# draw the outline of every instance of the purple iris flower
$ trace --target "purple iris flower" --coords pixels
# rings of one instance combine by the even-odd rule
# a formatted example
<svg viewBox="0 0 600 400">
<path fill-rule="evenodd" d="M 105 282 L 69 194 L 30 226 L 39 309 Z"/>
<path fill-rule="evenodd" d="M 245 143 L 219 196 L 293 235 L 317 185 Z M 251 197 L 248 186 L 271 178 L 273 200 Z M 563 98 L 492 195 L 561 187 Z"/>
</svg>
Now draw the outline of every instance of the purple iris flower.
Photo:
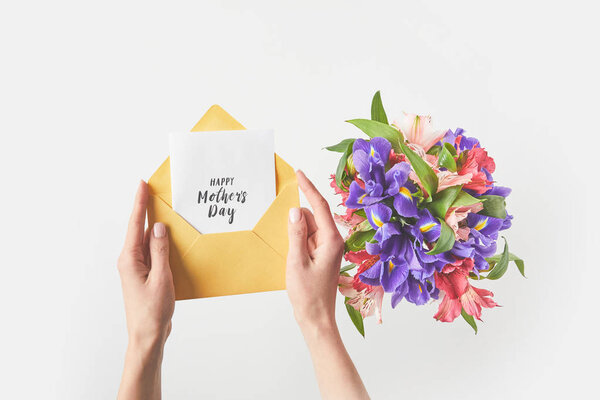
<svg viewBox="0 0 600 400">
<path fill-rule="evenodd" d="M 395 258 L 392 258 L 387 261 L 378 260 L 371 268 L 361 274 L 360 277 L 361 281 L 372 286 L 382 286 L 385 292 L 392 292 L 401 284 L 405 281 L 408 275 L 408 268 L 405 264 Z"/>
<path fill-rule="evenodd" d="M 467 225 L 471 228 L 469 238 L 465 241 L 456 241 L 452 249 L 444 253 L 437 255 L 440 261 L 445 264 L 455 262 L 456 259 L 471 258 L 474 260 L 474 273 L 478 274 L 480 270 L 488 269 L 489 265 L 485 258 L 489 257 L 495 254 L 497 249 L 496 241 L 498 237 L 498 232 L 503 226 L 504 220 L 498 218 L 490 217 L 478 214 L 470 214 L 467 218 Z"/>
<path fill-rule="evenodd" d="M 471 235 L 483 241 L 483 242 L 487 242 L 486 238 L 497 240 L 498 236 L 498 232 L 503 224 L 503 219 L 496 218 L 474 213 L 470 213 L 467 217 L 467 224 L 471 230 Z"/>
<path fill-rule="evenodd" d="M 512 225 L 512 223 L 513 215 L 511 215 L 507 213 L 505 219 L 504 219 L 501 227 L 500 230 L 504 230 L 509 229 Z"/>
<path fill-rule="evenodd" d="M 386 292 L 394 292 L 398 286 L 404 282 L 410 270 L 418 270 L 422 269 L 418 259 L 415 253 L 408 235 L 403 232 L 400 232 L 391 236 L 385 241 L 378 243 L 366 243 L 366 249 L 369 254 L 379 254 L 380 260 L 367 270 L 360 275 L 360 280 L 365 283 L 374 286 L 381 285 Z"/>
<path fill-rule="evenodd" d="M 358 209 L 380 201 L 389 196 L 384 193 L 385 177 L 385 167 L 388 161 L 391 149 L 391 145 L 388 140 L 380 137 L 372 138 L 369 142 L 358 138 L 354 143 L 353 148 L 353 163 L 357 171 L 359 176 L 365 184 L 363 189 L 356 181 L 352 182 L 349 188 L 349 196 L 346 202 L 346 207 Z"/>
<path fill-rule="evenodd" d="M 406 260 L 401 257 L 403 250 L 402 246 L 405 241 L 400 235 L 396 235 L 382 244 L 381 248 L 380 259 L 370 268 L 360 275 L 360 280 L 364 283 L 374 286 L 381 285 L 386 292 L 392 292 L 407 278 L 409 270 Z"/>
<path fill-rule="evenodd" d="M 479 275 L 479 271 L 488 269 L 489 268 L 489 264 L 485 259 L 483 256 L 478 253 L 475 253 L 473 258 L 474 260 L 474 267 L 473 271 L 478 277 Z"/>
<path fill-rule="evenodd" d="M 432 298 L 437 299 L 440 291 L 435 287 L 434 280 L 424 280 L 422 281 L 414 277 L 411 272 L 404 283 L 399 286 L 392 296 L 392 307 L 395 308 L 398 303 L 404 298 L 408 301 L 417 305 L 422 305 L 428 302 Z"/>
<path fill-rule="evenodd" d="M 370 165 L 378 165 L 384 168 L 389 159 L 389 155 L 391 150 L 391 144 L 387 139 L 380 137 L 376 137 L 368 141 L 361 139 L 356 140 L 353 145 L 354 162 L 357 154 L 361 160 L 364 154 L 367 158 L 366 159 Z M 361 152 L 361 154 L 357 153 Z"/>
<path fill-rule="evenodd" d="M 411 232 L 414 237 L 422 244 L 424 240 L 430 243 L 435 242 L 439 238 L 441 231 L 441 224 L 427 209 L 423 209 L 418 212 L 418 218 L 416 223 L 411 228 Z"/>
<path fill-rule="evenodd" d="M 436 144 L 438 145 L 442 145 L 442 143 L 449 143 L 452 145 L 460 152 L 464 150 L 469 150 L 476 147 L 480 147 L 480 143 L 476 138 L 464 136 L 465 131 L 461 128 L 457 128 L 454 132 L 452 130 L 448 130 L 448 131 L 441 141 Z"/>
<path fill-rule="evenodd" d="M 431 255 L 427 254 L 427 249 L 417 242 L 415 242 L 414 245 L 415 254 L 421 265 L 423 269 L 419 270 L 414 270 L 413 274 L 417 279 L 422 280 L 429 278 L 436 272 L 440 272 L 443 268 L 448 262 L 442 255 Z"/>
<path fill-rule="evenodd" d="M 394 197 L 393 206 L 400 215 L 406 217 L 416 217 L 418 213 L 416 202 L 413 196 L 415 189 L 413 185 L 408 180 L 411 169 L 410 165 L 405 162 L 401 162 L 394 165 L 385 175 L 385 179 L 387 187 L 386 194 Z"/>
<path fill-rule="evenodd" d="M 400 234 L 400 227 L 398 223 L 390 222 L 392 215 L 392 209 L 382 203 L 376 203 L 365 208 L 365 213 L 372 227 L 377 231 L 374 238 L 379 242 L 382 243 L 387 240 L 390 236 Z"/>
<path fill-rule="evenodd" d="M 506 187 L 499 186 L 495 186 L 482 194 L 487 195 L 495 195 L 505 197 L 505 198 L 509 196 L 513 189 Z"/>
</svg>

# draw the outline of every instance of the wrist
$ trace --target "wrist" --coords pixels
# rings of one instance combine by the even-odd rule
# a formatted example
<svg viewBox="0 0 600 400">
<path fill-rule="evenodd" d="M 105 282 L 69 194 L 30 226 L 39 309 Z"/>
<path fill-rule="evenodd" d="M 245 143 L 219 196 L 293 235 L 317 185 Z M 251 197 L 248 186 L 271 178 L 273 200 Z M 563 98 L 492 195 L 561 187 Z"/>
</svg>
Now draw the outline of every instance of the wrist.
<svg viewBox="0 0 600 400">
<path fill-rule="evenodd" d="M 323 318 L 307 320 L 299 320 L 298 323 L 304 336 L 307 341 L 320 340 L 339 337 L 339 331 L 334 317 L 323 317 Z"/>
<path fill-rule="evenodd" d="M 127 348 L 127 353 L 133 355 L 137 358 L 141 358 L 147 361 L 156 361 L 161 362 L 162 360 L 163 351 L 166 338 L 156 335 L 157 336 L 145 337 L 130 337 Z"/>
</svg>

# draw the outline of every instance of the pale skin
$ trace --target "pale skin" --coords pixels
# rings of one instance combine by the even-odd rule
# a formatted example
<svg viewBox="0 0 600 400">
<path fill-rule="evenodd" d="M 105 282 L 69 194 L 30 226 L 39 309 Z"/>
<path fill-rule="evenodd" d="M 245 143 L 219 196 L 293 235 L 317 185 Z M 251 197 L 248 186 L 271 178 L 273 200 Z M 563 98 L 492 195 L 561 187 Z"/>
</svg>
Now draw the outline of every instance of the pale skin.
<svg viewBox="0 0 600 400">
<path fill-rule="evenodd" d="M 344 243 L 335 225 L 327 202 L 303 173 L 298 170 L 297 175 L 298 184 L 314 211 L 295 208 L 290 209 L 288 225 L 289 249 L 287 260 L 286 280 L 287 292 L 294 311 L 295 318 L 304 337 L 312 359 L 322 399 L 369 399 L 366 389 L 341 339 L 335 318 L 335 304 L 340 263 L 343 253 Z M 173 281 L 169 263 L 168 231 L 163 223 L 156 223 L 152 229 L 144 230 L 148 191 L 146 183 L 142 181 L 138 188 L 123 250 L 119 258 L 118 265 L 123 291 L 129 339 L 122 378 L 117 399 L 161 399 L 161 368 L 164 345 L 170 332 L 175 300 Z"/>
</svg>

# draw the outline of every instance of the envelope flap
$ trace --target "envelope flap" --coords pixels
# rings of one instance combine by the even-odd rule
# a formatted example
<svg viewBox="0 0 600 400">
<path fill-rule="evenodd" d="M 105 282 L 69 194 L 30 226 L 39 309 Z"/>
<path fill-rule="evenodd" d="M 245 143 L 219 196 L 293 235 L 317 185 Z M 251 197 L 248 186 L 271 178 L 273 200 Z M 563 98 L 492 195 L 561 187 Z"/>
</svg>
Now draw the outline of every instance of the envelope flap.
<svg viewBox="0 0 600 400">
<path fill-rule="evenodd" d="M 285 258 L 288 250 L 288 245 L 287 224 L 289 209 L 293 207 L 299 207 L 299 195 L 295 175 L 283 182 L 276 198 L 266 212 L 255 226 L 253 230 L 261 239 L 280 255 Z"/>
<path fill-rule="evenodd" d="M 279 156 L 275 153 L 275 160 L 276 182 L 276 194 L 279 195 L 282 191 L 288 184 L 292 184 L 296 185 L 296 181 L 295 172 L 293 168 Z"/>
<path fill-rule="evenodd" d="M 171 264 L 173 275 L 177 300 L 199 297 L 209 297 L 285 289 L 285 259 L 275 251 L 252 231 L 239 231 L 234 232 L 199 235 L 198 239 L 180 260 L 175 258 L 175 269 Z M 231 250 L 235 245 L 235 251 Z"/>
<path fill-rule="evenodd" d="M 241 130 L 246 129 L 241 124 L 222 108 L 218 105 L 212 105 L 209 109 L 191 130 L 192 132 L 211 131 L 218 131 Z"/>
</svg>

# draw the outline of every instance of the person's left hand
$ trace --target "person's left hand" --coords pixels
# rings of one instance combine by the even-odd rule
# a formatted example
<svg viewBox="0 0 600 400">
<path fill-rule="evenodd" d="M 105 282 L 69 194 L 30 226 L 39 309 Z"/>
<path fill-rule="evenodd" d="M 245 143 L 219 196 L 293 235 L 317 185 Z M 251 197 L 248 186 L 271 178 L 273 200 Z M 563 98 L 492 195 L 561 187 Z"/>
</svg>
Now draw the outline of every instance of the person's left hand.
<svg viewBox="0 0 600 400">
<path fill-rule="evenodd" d="M 122 284 L 130 346 L 163 346 L 171 330 L 171 320 L 174 310 L 175 297 L 172 274 L 169 263 L 169 243 L 165 224 L 156 223 L 153 228 L 144 232 L 146 209 L 148 198 L 148 187 L 145 181 L 141 181 L 136 195 L 134 207 L 129 223 L 125 244 L 118 261 L 118 267 Z"/>
</svg>

